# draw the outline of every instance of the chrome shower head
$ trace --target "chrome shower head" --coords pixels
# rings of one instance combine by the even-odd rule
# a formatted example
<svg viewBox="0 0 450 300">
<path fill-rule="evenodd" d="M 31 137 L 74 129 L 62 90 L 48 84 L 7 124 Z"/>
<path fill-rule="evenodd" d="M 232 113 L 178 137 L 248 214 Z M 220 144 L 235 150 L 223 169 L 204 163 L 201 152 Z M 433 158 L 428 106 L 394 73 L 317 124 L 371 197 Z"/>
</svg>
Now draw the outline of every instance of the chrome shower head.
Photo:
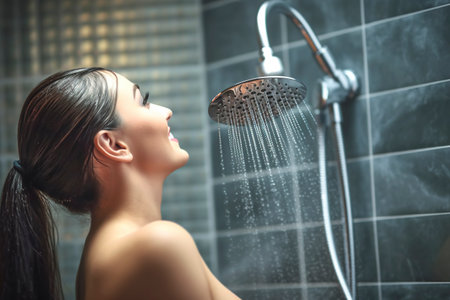
<svg viewBox="0 0 450 300">
<path fill-rule="evenodd" d="M 262 121 L 270 120 L 277 116 L 283 111 L 287 110 L 295 106 L 305 98 L 306 92 L 306 87 L 301 83 L 292 78 L 283 76 L 267 76 L 265 77 L 259 77 L 240 82 L 233 86 L 226 89 L 220 93 L 211 101 L 208 111 L 210 117 L 217 122 L 229 125 L 244 125 L 258 123 Z"/>
</svg>

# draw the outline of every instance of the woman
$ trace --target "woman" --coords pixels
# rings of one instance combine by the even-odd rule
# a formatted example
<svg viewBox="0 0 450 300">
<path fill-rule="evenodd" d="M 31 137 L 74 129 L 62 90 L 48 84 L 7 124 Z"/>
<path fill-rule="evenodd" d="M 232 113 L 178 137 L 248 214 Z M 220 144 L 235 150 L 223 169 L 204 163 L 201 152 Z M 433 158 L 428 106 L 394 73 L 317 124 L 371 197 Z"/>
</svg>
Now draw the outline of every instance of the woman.
<svg viewBox="0 0 450 300">
<path fill-rule="evenodd" d="M 78 271 L 76 288 L 78 300 L 103 299 L 239 299 L 220 283 L 209 270 L 200 255 L 191 236 L 181 226 L 161 219 L 161 203 L 163 182 L 169 174 L 187 162 L 189 153 L 179 147 L 168 126 L 172 113 L 169 109 L 148 103 L 148 95 L 142 97 L 139 87 L 120 75 L 102 68 L 72 70 L 55 74 L 41 82 L 30 94 L 24 104 L 18 125 L 18 138 L 19 160 L 15 162 L 4 184 L 0 209 L 0 299 L 62 299 L 62 291 L 55 252 L 54 227 L 50 212 L 48 198 L 74 212 L 91 214 L 91 225 Z"/>
</svg>

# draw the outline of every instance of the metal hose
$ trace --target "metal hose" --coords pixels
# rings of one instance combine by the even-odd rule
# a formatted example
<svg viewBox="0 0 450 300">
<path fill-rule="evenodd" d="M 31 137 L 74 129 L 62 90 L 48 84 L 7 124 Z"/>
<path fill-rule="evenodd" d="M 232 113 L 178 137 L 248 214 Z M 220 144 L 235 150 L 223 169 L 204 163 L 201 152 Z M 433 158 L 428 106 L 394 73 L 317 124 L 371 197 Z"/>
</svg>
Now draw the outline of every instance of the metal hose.
<svg viewBox="0 0 450 300">
<path fill-rule="evenodd" d="M 339 173 L 342 195 L 344 202 L 345 214 L 346 241 L 349 252 L 349 257 L 348 257 L 350 268 L 349 276 L 351 285 L 351 293 L 341 268 L 339 262 L 332 232 L 329 208 L 328 191 L 327 186 L 325 132 L 325 126 L 319 119 L 319 125 L 317 130 L 318 136 L 318 144 L 319 164 L 320 182 L 321 198 L 323 214 L 325 233 L 330 256 L 337 278 L 347 300 L 357 299 L 356 298 L 355 260 L 353 230 L 352 217 L 350 202 L 348 179 L 345 160 L 344 145 L 340 123 L 340 108 L 338 103 L 334 103 L 330 109 L 332 114 L 335 115 L 333 119 L 333 126 L 337 152 Z"/>
<path fill-rule="evenodd" d="M 333 103 L 331 109 L 334 116 L 332 122 L 334 140 L 336 148 L 338 170 L 341 195 L 343 201 L 346 236 L 346 243 L 349 254 L 347 257 L 350 269 L 348 273 L 349 280 L 351 287 L 353 298 L 356 299 L 357 290 L 356 283 L 355 250 L 354 243 L 353 219 L 352 215 L 351 202 L 346 161 L 344 143 L 341 124 L 342 120 L 340 105 L 339 103 Z"/>
</svg>

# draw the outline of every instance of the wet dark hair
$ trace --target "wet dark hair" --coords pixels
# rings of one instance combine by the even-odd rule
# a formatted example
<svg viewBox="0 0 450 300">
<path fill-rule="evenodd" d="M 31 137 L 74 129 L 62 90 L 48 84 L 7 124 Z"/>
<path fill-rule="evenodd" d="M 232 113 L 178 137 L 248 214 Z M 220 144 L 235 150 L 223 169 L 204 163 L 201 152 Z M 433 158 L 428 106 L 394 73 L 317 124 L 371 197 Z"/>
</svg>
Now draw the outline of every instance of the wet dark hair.
<svg viewBox="0 0 450 300">
<path fill-rule="evenodd" d="M 57 73 L 47 78 L 31 91 L 23 106 L 18 126 L 18 148 L 20 165 L 11 168 L 4 183 L 0 205 L 0 299 L 63 299 L 62 290 L 55 247 L 56 232 L 50 206 L 50 199 L 75 213 L 85 213 L 90 211 L 96 203 L 98 196 L 98 183 L 93 173 L 94 145 L 94 138 L 97 132 L 103 129 L 116 129 L 119 125 L 120 121 L 115 111 L 117 96 L 117 76 L 112 71 L 101 68 L 82 68 Z M 116 77 L 116 86 L 111 86 L 106 79 L 108 72 Z"/>
</svg>

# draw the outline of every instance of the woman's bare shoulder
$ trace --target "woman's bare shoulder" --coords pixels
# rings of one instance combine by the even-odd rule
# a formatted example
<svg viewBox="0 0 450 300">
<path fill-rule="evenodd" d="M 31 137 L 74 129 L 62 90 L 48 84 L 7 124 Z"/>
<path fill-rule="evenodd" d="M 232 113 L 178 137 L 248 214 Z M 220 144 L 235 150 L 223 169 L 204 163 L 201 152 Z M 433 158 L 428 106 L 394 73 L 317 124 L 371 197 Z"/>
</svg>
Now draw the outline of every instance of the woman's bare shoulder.
<svg viewBox="0 0 450 300">
<path fill-rule="evenodd" d="M 149 249 L 147 258 L 152 262 L 155 260 L 162 262 L 162 266 L 167 274 L 171 274 L 164 279 L 163 285 L 167 284 L 166 289 L 176 289 L 170 297 L 166 295 L 161 299 L 216 299 L 239 300 L 239 298 L 219 282 L 206 265 L 201 256 L 191 235 L 181 226 L 175 223 L 167 221 L 159 221 L 148 224 L 142 231 L 143 243 L 148 244 L 143 248 Z"/>
<path fill-rule="evenodd" d="M 115 254 L 111 259 L 116 260 L 124 256 L 134 259 L 139 262 L 140 267 L 152 266 L 156 263 L 161 264 L 165 262 L 167 263 L 178 262 L 183 259 L 192 259 L 196 260 L 201 259 L 194 241 L 189 232 L 181 226 L 174 222 L 161 220 L 154 221 L 127 235 L 124 236 L 115 242 L 117 245 Z"/>
<path fill-rule="evenodd" d="M 103 266 L 100 277 L 108 278 L 107 284 L 104 288 L 110 296 L 103 298 L 112 299 L 122 299 L 119 297 L 126 295 L 130 299 L 188 299 L 211 299 L 209 285 L 203 262 L 192 237 L 183 227 L 175 223 L 167 221 L 155 221 L 117 240 Z"/>
<path fill-rule="evenodd" d="M 193 238 L 186 229 L 176 223 L 168 221 L 155 221 L 145 226 L 136 233 L 137 244 L 140 249 L 138 257 L 147 262 L 149 266 L 153 266 L 158 265 L 166 270 L 183 271 L 183 267 L 188 267 L 198 275 L 203 275 L 204 271 L 202 265 L 202 259 Z"/>
<path fill-rule="evenodd" d="M 195 247 L 194 241 L 192 237 L 186 229 L 176 223 L 169 221 L 161 221 L 152 222 L 143 227 L 135 233 L 135 238 L 137 239 L 137 243 L 141 243 L 147 250 L 155 250 L 155 251 L 163 249 L 167 247 L 187 246 L 189 245 Z"/>
</svg>

